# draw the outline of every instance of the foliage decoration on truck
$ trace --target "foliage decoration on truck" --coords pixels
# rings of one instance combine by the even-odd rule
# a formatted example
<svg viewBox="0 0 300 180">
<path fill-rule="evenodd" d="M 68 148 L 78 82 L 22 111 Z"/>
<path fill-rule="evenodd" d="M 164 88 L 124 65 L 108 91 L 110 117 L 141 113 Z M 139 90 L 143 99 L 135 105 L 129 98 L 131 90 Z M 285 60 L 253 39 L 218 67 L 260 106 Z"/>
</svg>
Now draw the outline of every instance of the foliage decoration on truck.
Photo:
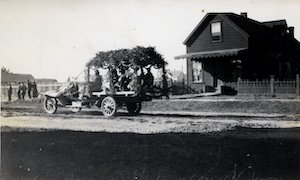
<svg viewBox="0 0 300 180">
<path fill-rule="evenodd" d="M 115 68 L 123 66 L 126 67 L 130 66 L 132 67 L 137 66 L 138 68 L 143 67 L 151 66 L 157 69 L 164 68 L 167 64 L 162 55 L 156 51 L 155 47 L 147 47 L 137 46 L 137 47 L 130 49 L 124 49 L 105 51 L 99 51 L 94 58 L 90 60 L 87 64 L 87 66 L 93 66 L 97 68 L 103 68 L 105 69 L 113 67 Z"/>
</svg>

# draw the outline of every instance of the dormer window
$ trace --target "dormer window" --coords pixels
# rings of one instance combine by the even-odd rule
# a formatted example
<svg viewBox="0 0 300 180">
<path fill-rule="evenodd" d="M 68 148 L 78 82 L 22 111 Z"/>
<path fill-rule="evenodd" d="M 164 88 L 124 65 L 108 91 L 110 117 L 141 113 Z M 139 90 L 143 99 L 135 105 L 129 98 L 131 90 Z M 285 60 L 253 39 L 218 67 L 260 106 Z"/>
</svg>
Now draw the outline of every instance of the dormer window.
<svg viewBox="0 0 300 180">
<path fill-rule="evenodd" d="M 211 36 L 212 42 L 220 42 L 222 40 L 221 33 L 221 22 L 212 22 L 211 25 Z"/>
</svg>

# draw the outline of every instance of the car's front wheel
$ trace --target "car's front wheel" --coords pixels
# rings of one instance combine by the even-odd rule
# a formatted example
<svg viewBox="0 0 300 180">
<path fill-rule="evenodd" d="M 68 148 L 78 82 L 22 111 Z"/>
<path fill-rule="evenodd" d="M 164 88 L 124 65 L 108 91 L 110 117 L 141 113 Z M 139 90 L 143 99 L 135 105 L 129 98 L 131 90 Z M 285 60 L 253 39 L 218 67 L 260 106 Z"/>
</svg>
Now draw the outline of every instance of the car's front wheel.
<svg viewBox="0 0 300 180">
<path fill-rule="evenodd" d="M 108 96 L 104 98 L 101 103 L 101 110 L 104 116 L 109 117 L 114 116 L 117 111 L 117 104 L 114 98 L 110 96 Z"/>
<path fill-rule="evenodd" d="M 44 106 L 44 110 L 49 114 L 54 114 L 56 112 L 57 108 L 57 103 L 55 98 L 47 97 L 45 97 L 43 105 Z"/>
</svg>

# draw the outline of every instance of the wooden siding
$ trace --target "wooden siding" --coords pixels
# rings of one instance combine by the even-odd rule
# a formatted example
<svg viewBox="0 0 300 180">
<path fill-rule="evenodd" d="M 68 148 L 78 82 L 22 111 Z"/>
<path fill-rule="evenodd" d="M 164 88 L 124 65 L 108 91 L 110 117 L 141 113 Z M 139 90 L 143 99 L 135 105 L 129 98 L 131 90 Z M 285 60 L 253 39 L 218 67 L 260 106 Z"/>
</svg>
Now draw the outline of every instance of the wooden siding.
<svg viewBox="0 0 300 180">
<path fill-rule="evenodd" d="M 222 23 L 222 41 L 220 42 L 211 42 L 210 24 L 207 25 L 207 26 L 191 45 L 187 47 L 187 53 L 206 51 L 222 50 L 226 49 L 243 48 L 247 48 L 248 46 L 248 37 L 243 34 L 236 25 L 235 25 L 227 18 L 223 16 L 218 15 L 211 21 L 221 21 Z"/>
</svg>

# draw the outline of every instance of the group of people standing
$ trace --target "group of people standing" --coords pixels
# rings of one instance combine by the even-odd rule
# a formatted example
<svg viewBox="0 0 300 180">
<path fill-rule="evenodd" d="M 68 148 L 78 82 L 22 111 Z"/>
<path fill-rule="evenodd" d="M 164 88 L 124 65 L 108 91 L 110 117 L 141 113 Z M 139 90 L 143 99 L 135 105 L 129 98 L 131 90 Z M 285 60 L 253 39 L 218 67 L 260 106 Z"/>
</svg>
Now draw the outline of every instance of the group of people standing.
<svg viewBox="0 0 300 180">
<path fill-rule="evenodd" d="M 31 99 L 37 98 L 39 94 L 37 88 L 37 86 L 35 82 L 30 82 L 28 79 L 27 82 L 27 86 L 26 83 L 20 82 L 18 84 L 18 88 L 17 92 L 18 100 L 25 100 L 26 93 L 28 94 L 28 98 Z M 13 89 L 11 84 L 10 83 L 8 90 L 8 100 L 11 101 L 12 99 Z"/>
</svg>

